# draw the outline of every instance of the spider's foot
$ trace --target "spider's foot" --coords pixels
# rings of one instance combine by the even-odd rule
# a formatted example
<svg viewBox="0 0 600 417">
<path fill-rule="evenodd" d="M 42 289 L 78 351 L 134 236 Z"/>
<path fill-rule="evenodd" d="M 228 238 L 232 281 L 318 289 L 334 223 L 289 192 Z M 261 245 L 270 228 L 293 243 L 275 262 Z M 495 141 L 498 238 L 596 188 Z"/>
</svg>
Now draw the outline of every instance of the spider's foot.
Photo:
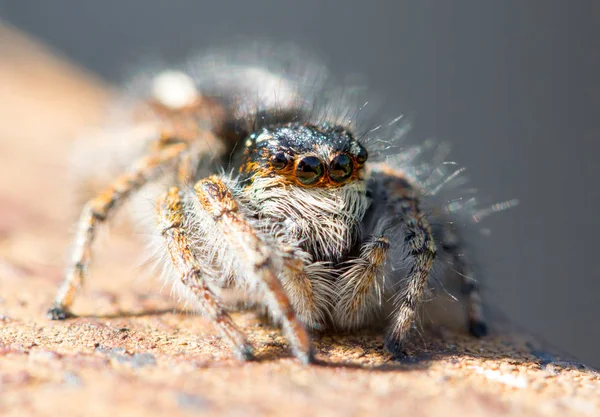
<svg viewBox="0 0 600 417">
<path fill-rule="evenodd" d="M 241 361 L 253 361 L 256 359 L 254 355 L 254 350 L 251 344 L 247 343 L 237 347 L 236 352 L 236 357 Z"/>
<path fill-rule="evenodd" d="M 314 352 L 312 348 L 307 352 L 296 351 L 295 354 L 296 358 L 302 363 L 300 364 L 307 365 L 312 364 L 316 362 Z"/>
<path fill-rule="evenodd" d="M 47 311 L 46 316 L 48 319 L 53 320 L 64 320 L 71 317 L 75 317 L 74 316 L 69 310 L 64 307 L 58 306 L 54 306 Z"/>
<path fill-rule="evenodd" d="M 407 355 L 404 349 L 404 345 L 399 341 L 393 337 L 389 336 L 384 340 L 384 346 L 387 351 L 393 356 L 395 360 L 401 360 L 406 359 Z"/>
<path fill-rule="evenodd" d="M 478 338 L 482 337 L 487 336 L 488 332 L 488 327 L 486 322 L 485 321 L 477 320 L 473 320 L 469 321 L 469 332 L 474 336 Z"/>
</svg>

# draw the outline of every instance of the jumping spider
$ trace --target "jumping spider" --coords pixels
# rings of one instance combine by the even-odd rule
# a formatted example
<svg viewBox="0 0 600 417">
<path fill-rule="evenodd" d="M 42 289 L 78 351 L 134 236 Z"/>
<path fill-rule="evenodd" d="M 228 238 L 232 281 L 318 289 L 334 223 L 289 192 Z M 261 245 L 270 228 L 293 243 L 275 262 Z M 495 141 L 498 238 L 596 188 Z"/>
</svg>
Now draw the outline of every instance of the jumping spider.
<svg viewBox="0 0 600 417">
<path fill-rule="evenodd" d="M 232 285 L 250 293 L 280 322 L 296 357 L 305 364 L 313 359 L 309 329 L 354 329 L 385 320 L 388 324 L 386 347 L 395 354 L 417 320 L 417 312 L 427 292 L 434 260 L 443 258 L 462 279 L 469 331 L 478 338 L 487 332 L 476 281 L 465 257 L 463 240 L 451 221 L 449 205 L 425 212 L 421 203 L 428 199 L 428 190 L 408 175 L 399 160 L 406 156 L 406 151 L 381 162 L 370 162 L 369 141 L 374 131 L 357 135 L 350 112 L 333 111 L 332 99 L 320 107 L 304 93 L 315 90 L 317 84 L 306 76 L 287 77 L 258 66 L 240 67 L 213 59 L 210 65 L 196 65 L 195 71 L 167 71 L 151 81 L 151 96 L 130 104 L 121 127 L 119 145 L 126 149 L 130 141 L 142 144 L 123 175 L 85 204 L 78 225 L 71 261 L 66 269 L 64 281 L 48 314 L 54 321 L 67 318 L 77 289 L 81 286 L 92 257 L 91 248 L 99 226 L 113 217 L 118 207 L 146 185 L 166 184 L 157 200 L 155 226 L 166 259 L 166 273 L 193 302 L 196 310 L 209 317 L 240 359 L 251 359 L 254 351 L 239 327 L 232 321 L 219 296 L 219 289 Z"/>
</svg>

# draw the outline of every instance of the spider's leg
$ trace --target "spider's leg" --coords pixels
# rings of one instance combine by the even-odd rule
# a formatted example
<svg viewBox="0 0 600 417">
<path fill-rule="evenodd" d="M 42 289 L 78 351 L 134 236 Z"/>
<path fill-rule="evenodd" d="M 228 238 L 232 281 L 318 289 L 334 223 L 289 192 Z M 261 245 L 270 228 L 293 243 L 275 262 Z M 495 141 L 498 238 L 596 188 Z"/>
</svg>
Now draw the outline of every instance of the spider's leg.
<svg viewBox="0 0 600 417">
<path fill-rule="evenodd" d="M 162 148 L 138 160 L 130 172 L 121 176 L 109 187 L 85 204 L 79 219 L 71 261 L 65 272 L 65 277 L 56 297 L 53 306 L 48 312 L 48 317 L 54 320 L 61 320 L 67 318 L 70 314 L 68 310 L 73 302 L 76 291 L 81 286 L 92 257 L 92 246 L 98 226 L 108 220 L 113 214 L 118 205 L 130 197 L 133 192 L 160 175 L 171 166 L 177 165 L 179 158 L 187 148 L 187 144 L 180 143 Z"/>
<path fill-rule="evenodd" d="M 218 176 L 212 176 L 196 183 L 195 189 L 200 209 L 211 218 L 220 236 L 214 239 L 223 239 L 222 243 L 227 251 L 233 258 L 237 269 L 236 275 L 246 277 L 249 281 L 257 284 L 262 290 L 271 312 L 281 320 L 283 328 L 296 356 L 304 363 L 309 363 L 312 359 L 312 352 L 310 338 L 302 323 L 297 317 L 283 286 L 277 277 L 282 267 L 282 262 L 276 254 L 259 236 L 242 212 L 239 205 L 227 187 Z"/>
<path fill-rule="evenodd" d="M 191 223 L 187 221 L 182 200 L 182 195 L 178 188 L 173 187 L 159 199 L 158 204 L 159 228 L 174 267 L 180 277 L 181 283 L 191 291 L 198 301 L 197 305 L 201 312 L 212 320 L 216 328 L 231 345 L 240 360 L 252 359 L 252 347 L 241 330 L 237 326 L 225 310 L 220 299 L 209 287 L 204 279 L 203 264 L 194 253 L 191 238 L 194 232 L 189 230 Z"/>
<path fill-rule="evenodd" d="M 466 298 L 466 304 L 468 327 L 470 333 L 477 337 L 487 336 L 488 328 L 483 309 L 483 304 L 480 292 L 479 284 L 475 278 L 475 273 L 466 256 L 464 256 L 463 243 L 448 223 L 443 229 L 440 247 L 451 257 L 452 269 L 460 276 L 461 284 L 461 292 Z"/>
<path fill-rule="evenodd" d="M 436 253 L 436 247 L 429 222 L 419 207 L 419 195 L 410 183 L 401 174 L 390 172 L 385 173 L 381 172 L 373 176 L 379 178 L 379 184 L 386 195 L 384 199 L 386 201 L 383 215 L 391 221 L 399 221 L 404 237 L 405 254 L 408 271 L 405 288 L 394 296 L 395 309 L 386 340 L 386 346 L 392 353 L 397 354 L 401 353 L 401 343 L 409 332 L 415 320 L 417 310 L 421 303 L 426 290 L 429 276 Z"/>
<path fill-rule="evenodd" d="M 463 279 L 461 291 L 467 298 L 467 311 L 468 327 L 471 334 L 477 337 L 482 337 L 488 335 L 488 325 L 483 310 L 483 303 L 477 282 L 472 275 L 467 275 L 468 269 L 464 268 L 465 271 Z"/>
<path fill-rule="evenodd" d="M 335 321 L 343 328 L 355 328 L 363 324 L 377 306 L 381 306 L 383 279 L 383 269 L 390 246 L 390 242 L 381 229 L 364 241 L 362 245 L 359 257 L 349 261 L 343 273 L 338 279 L 338 291 L 339 297 L 335 309 Z"/>
</svg>

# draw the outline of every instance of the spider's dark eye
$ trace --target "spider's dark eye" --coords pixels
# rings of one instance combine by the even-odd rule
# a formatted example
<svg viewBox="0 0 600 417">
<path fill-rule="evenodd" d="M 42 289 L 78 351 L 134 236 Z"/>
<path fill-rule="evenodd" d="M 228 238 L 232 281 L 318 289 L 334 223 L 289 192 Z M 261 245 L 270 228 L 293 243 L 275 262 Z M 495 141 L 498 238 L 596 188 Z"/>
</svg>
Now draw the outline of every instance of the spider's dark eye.
<svg viewBox="0 0 600 417">
<path fill-rule="evenodd" d="M 316 183 L 322 177 L 324 172 L 324 168 L 322 163 L 318 157 L 312 156 L 308 156 L 301 159 L 298 163 L 296 169 L 296 176 L 301 183 L 306 185 L 310 185 Z"/>
<path fill-rule="evenodd" d="M 359 145 L 358 150 L 358 151 L 356 154 L 356 160 L 359 164 L 363 164 L 367 161 L 368 157 L 368 153 L 366 149 L 361 145 Z"/>
<path fill-rule="evenodd" d="M 329 177 L 335 182 L 341 183 L 348 179 L 351 176 L 353 168 L 353 163 L 349 156 L 345 154 L 339 154 L 332 159 L 329 166 Z"/>
<path fill-rule="evenodd" d="M 279 152 L 271 156 L 270 161 L 272 167 L 277 170 L 281 170 L 286 167 L 288 161 L 284 153 L 283 152 Z"/>
</svg>

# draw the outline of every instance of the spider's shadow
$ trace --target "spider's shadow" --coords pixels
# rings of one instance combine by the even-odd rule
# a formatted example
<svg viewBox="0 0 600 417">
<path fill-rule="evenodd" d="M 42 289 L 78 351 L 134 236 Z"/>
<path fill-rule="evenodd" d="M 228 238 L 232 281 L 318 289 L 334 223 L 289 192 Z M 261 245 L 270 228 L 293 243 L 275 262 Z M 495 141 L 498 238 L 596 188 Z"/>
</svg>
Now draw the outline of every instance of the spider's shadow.
<svg viewBox="0 0 600 417">
<path fill-rule="evenodd" d="M 393 355 L 386 350 L 379 329 L 352 333 L 315 333 L 313 341 L 317 356 L 312 366 L 379 371 L 410 371 L 427 369 L 437 361 L 451 359 L 477 359 L 481 360 L 496 359 L 503 357 L 515 360 L 514 351 L 509 348 L 515 341 L 513 332 L 505 329 L 498 329 L 486 338 L 480 339 L 458 332 L 453 332 L 443 335 L 434 329 L 425 330 L 423 334 L 414 335 L 407 340 L 403 351 Z M 529 360 L 521 357 L 520 361 L 537 363 L 542 368 L 549 367 L 559 370 L 575 369 L 582 370 L 597 371 L 572 358 L 563 359 L 538 346 L 527 343 L 529 350 Z M 275 341 L 257 342 L 261 348 L 254 361 L 262 363 L 292 358 L 288 344 Z M 99 315 L 76 315 L 80 318 L 115 319 L 122 318 L 137 318 L 177 313 L 176 309 L 168 308 L 137 311 L 119 311 L 114 313 Z M 264 326 L 276 331 L 279 328 L 267 319 L 263 320 L 259 319 Z M 498 344 L 504 346 L 504 355 L 495 348 Z"/>
<path fill-rule="evenodd" d="M 434 357 L 428 353 L 413 349 L 409 355 L 400 355 L 395 357 L 384 349 L 380 331 L 371 329 L 372 330 L 353 333 L 315 333 L 313 341 L 318 356 L 313 363 L 314 366 L 337 368 L 362 369 L 369 369 L 383 371 L 390 371 L 424 369 L 428 367 Z M 89 319 L 110 319 L 139 318 L 172 314 L 186 314 L 174 308 L 163 308 L 138 311 L 130 311 L 122 310 L 106 314 L 81 314 L 70 316 L 74 318 Z M 274 362 L 279 360 L 293 358 L 288 344 L 284 342 L 270 341 L 256 342 L 256 346 L 259 350 L 254 361 L 260 363 Z M 257 314 L 257 317 L 261 327 L 280 333 L 281 329 L 270 321 L 267 315 Z M 350 355 L 346 359 L 339 353 L 349 350 L 362 350 L 362 353 Z M 361 359 L 366 356 L 375 357 L 377 364 L 366 364 Z M 247 308 L 236 312 L 250 313 Z M 337 361 L 329 358 L 336 356 Z"/>
<path fill-rule="evenodd" d="M 312 365 L 321 367 L 381 371 L 409 371 L 426 369 L 441 356 L 439 350 L 432 350 L 422 344 L 422 339 L 409 340 L 406 345 L 407 349 L 392 356 L 384 347 L 382 332 L 372 330 L 353 333 L 316 333 L 313 337 L 313 344 L 317 355 Z M 287 343 L 277 342 L 267 342 L 262 345 L 262 351 L 255 357 L 257 362 L 271 362 L 283 359 L 289 359 L 293 357 Z"/>
<path fill-rule="evenodd" d="M 77 314 L 70 317 L 77 318 L 84 318 L 88 319 L 92 318 L 99 319 L 109 319 L 132 318 L 137 318 L 155 316 L 160 316 L 173 313 L 176 313 L 176 310 L 172 308 L 165 308 L 161 309 L 153 309 L 138 311 L 118 311 L 114 313 L 102 314 Z"/>
<path fill-rule="evenodd" d="M 504 358 L 524 364 L 536 364 L 542 369 L 547 369 L 550 373 L 569 370 L 584 370 L 598 374 L 600 371 L 586 365 L 566 354 L 554 355 L 550 350 L 543 349 L 535 342 L 526 342 L 524 346 L 522 336 L 509 331 L 498 329 L 487 337 L 479 339 L 459 331 L 442 335 L 435 330 L 427 330 L 423 334 L 410 336 L 403 351 L 394 355 L 386 351 L 380 333 L 337 334 L 317 335 L 314 340 L 318 357 L 312 365 L 330 368 L 339 368 L 388 372 L 424 370 L 440 361 L 476 360 L 482 362 Z M 277 349 L 271 349 L 259 355 L 257 359 L 260 362 L 268 362 L 291 357 L 287 345 L 276 343 Z M 357 355 L 355 351 L 363 349 L 363 352 Z M 354 352 L 346 356 L 345 352 Z"/>
</svg>

